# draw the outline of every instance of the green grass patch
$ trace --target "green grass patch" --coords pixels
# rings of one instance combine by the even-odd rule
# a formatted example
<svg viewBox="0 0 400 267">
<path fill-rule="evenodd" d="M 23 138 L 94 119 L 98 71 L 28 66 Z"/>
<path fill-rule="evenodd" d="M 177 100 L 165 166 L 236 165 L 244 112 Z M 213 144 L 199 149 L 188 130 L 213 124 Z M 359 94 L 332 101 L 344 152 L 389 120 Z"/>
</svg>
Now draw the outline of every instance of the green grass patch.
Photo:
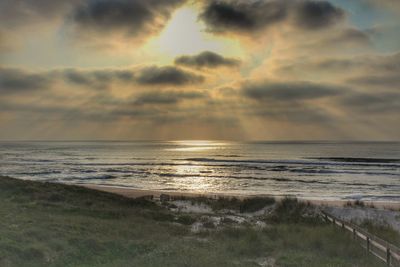
<svg viewBox="0 0 400 267">
<path fill-rule="evenodd" d="M 367 257 L 364 250 L 346 234 L 331 225 L 310 223 L 300 214 L 305 205 L 291 201 L 277 204 L 279 213 L 284 219 L 279 218 L 263 230 L 249 226 L 239 227 L 232 222 L 222 229 L 212 229 L 196 234 L 190 231 L 191 224 L 200 218 L 192 214 L 173 213 L 144 198 L 138 199 L 129 199 L 117 195 L 86 189 L 81 187 L 16 180 L 9 178 L 0 178 L 0 267 L 35 266 L 65 267 L 72 266 L 153 266 L 259 266 L 258 261 L 272 259 L 280 266 L 384 266 L 374 258 Z M 244 210 L 251 211 L 272 203 L 260 199 L 247 202 Z M 239 209 L 246 202 L 221 201 L 215 206 L 220 208 L 233 207 Z"/>
</svg>

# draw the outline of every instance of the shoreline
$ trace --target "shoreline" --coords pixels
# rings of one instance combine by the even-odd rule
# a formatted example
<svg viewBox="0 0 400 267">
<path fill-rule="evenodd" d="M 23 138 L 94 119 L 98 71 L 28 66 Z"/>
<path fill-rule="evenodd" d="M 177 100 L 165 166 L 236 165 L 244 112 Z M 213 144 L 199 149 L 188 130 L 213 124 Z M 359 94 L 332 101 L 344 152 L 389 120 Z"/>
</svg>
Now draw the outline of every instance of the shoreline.
<svg viewBox="0 0 400 267">
<path fill-rule="evenodd" d="M 105 185 L 85 184 L 75 184 L 73 185 L 84 187 L 90 189 L 112 193 L 124 196 L 130 198 L 135 198 L 147 196 L 151 196 L 158 198 L 163 194 L 177 197 L 181 196 L 191 198 L 200 197 L 215 198 L 226 197 L 231 198 L 233 197 L 241 199 L 247 198 L 262 197 L 271 197 L 279 200 L 285 198 L 285 196 L 278 196 L 265 194 L 261 195 L 239 195 L 219 193 L 205 193 L 187 192 L 175 191 L 157 190 L 153 190 L 130 188 L 117 187 Z M 297 198 L 298 200 L 310 203 L 317 206 L 340 207 L 345 207 L 349 201 L 353 203 L 353 207 L 359 207 L 356 205 L 354 205 L 355 200 L 324 200 L 301 198 Z M 400 202 L 380 201 L 360 201 L 365 205 L 360 207 L 372 207 L 380 209 L 400 210 Z"/>
</svg>

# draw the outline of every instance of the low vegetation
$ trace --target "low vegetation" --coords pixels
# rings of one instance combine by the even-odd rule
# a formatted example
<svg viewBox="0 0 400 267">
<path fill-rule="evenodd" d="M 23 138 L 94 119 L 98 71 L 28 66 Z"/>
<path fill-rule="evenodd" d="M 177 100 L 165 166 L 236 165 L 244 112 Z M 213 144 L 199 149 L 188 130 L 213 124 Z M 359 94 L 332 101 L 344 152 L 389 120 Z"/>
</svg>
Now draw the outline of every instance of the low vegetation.
<svg viewBox="0 0 400 267">
<path fill-rule="evenodd" d="M 381 223 L 377 223 L 374 221 L 368 220 L 364 220 L 359 226 L 361 227 L 370 233 L 382 239 L 387 241 L 396 246 L 400 247 L 400 233 L 392 228 L 390 225 Z"/>
<path fill-rule="evenodd" d="M 357 200 L 353 201 L 347 201 L 345 205 L 347 207 L 364 207 L 366 206 L 364 202 L 360 200 Z M 371 203 L 371 208 L 373 208 L 373 206 Z"/>
<path fill-rule="evenodd" d="M 160 266 L 367 266 L 384 266 L 372 256 L 367 256 L 364 250 L 348 235 L 336 227 L 322 222 L 312 215 L 313 207 L 293 199 L 287 199 L 277 203 L 270 199 L 257 199 L 241 201 L 237 199 L 207 200 L 214 210 L 233 209 L 243 213 L 255 211 L 269 206 L 274 208 L 271 212 L 256 219 L 264 224 L 239 224 L 227 217 L 222 220 L 222 226 L 206 228 L 202 231 L 194 232 L 192 227 L 203 219 L 205 215 L 173 212 L 167 207 L 144 198 L 130 199 L 111 194 L 73 186 L 25 181 L 8 178 L 0 178 L 0 266 Z"/>
</svg>

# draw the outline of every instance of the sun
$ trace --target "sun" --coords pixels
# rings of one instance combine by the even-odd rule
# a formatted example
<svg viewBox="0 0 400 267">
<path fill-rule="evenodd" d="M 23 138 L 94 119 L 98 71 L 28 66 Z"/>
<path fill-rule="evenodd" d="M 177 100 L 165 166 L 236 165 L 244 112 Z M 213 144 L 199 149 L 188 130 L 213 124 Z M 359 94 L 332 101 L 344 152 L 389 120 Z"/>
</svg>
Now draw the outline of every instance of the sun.
<svg viewBox="0 0 400 267">
<path fill-rule="evenodd" d="M 171 19 L 159 36 L 155 37 L 147 44 L 147 48 L 153 51 L 157 51 L 167 57 L 174 57 L 185 54 L 196 54 L 206 50 L 218 53 L 224 53 L 224 55 L 234 55 L 236 56 L 242 52 L 238 41 L 223 37 L 214 36 L 206 32 L 206 27 L 202 22 L 198 20 L 198 12 L 194 6 L 184 7 L 177 10 L 173 15 Z"/>
</svg>

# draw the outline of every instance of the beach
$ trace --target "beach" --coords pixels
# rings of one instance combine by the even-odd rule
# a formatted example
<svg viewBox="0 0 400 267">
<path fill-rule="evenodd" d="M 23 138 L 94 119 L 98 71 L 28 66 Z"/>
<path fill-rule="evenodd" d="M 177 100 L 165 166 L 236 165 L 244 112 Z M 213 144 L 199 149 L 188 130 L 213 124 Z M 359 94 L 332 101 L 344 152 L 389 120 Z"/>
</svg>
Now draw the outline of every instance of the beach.
<svg viewBox="0 0 400 267">
<path fill-rule="evenodd" d="M 128 265 L 145 266 L 298 266 L 367 266 L 385 266 L 379 259 L 365 253 L 364 249 L 348 234 L 324 221 L 319 212 L 321 207 L 291 198 L 278 200 L 268 197 L 239 198 L 217 197 L 201 197 L 194 195 L 179 194 L 160 197 L 162 192 L 143 191 L 89 186 L 87 187 L 55 183 L 28 181 L 4 177 L 0 179 L 0 212 L 3 216 L 0 232 L 0 266 L 124 266 Z M 377 225 L 371 221 L 368 230 L 395 243 L 400 241 L 400 234 L 390 228 Z M 353 206 L 352 210 L 362 209 Z"/>
</svg>

